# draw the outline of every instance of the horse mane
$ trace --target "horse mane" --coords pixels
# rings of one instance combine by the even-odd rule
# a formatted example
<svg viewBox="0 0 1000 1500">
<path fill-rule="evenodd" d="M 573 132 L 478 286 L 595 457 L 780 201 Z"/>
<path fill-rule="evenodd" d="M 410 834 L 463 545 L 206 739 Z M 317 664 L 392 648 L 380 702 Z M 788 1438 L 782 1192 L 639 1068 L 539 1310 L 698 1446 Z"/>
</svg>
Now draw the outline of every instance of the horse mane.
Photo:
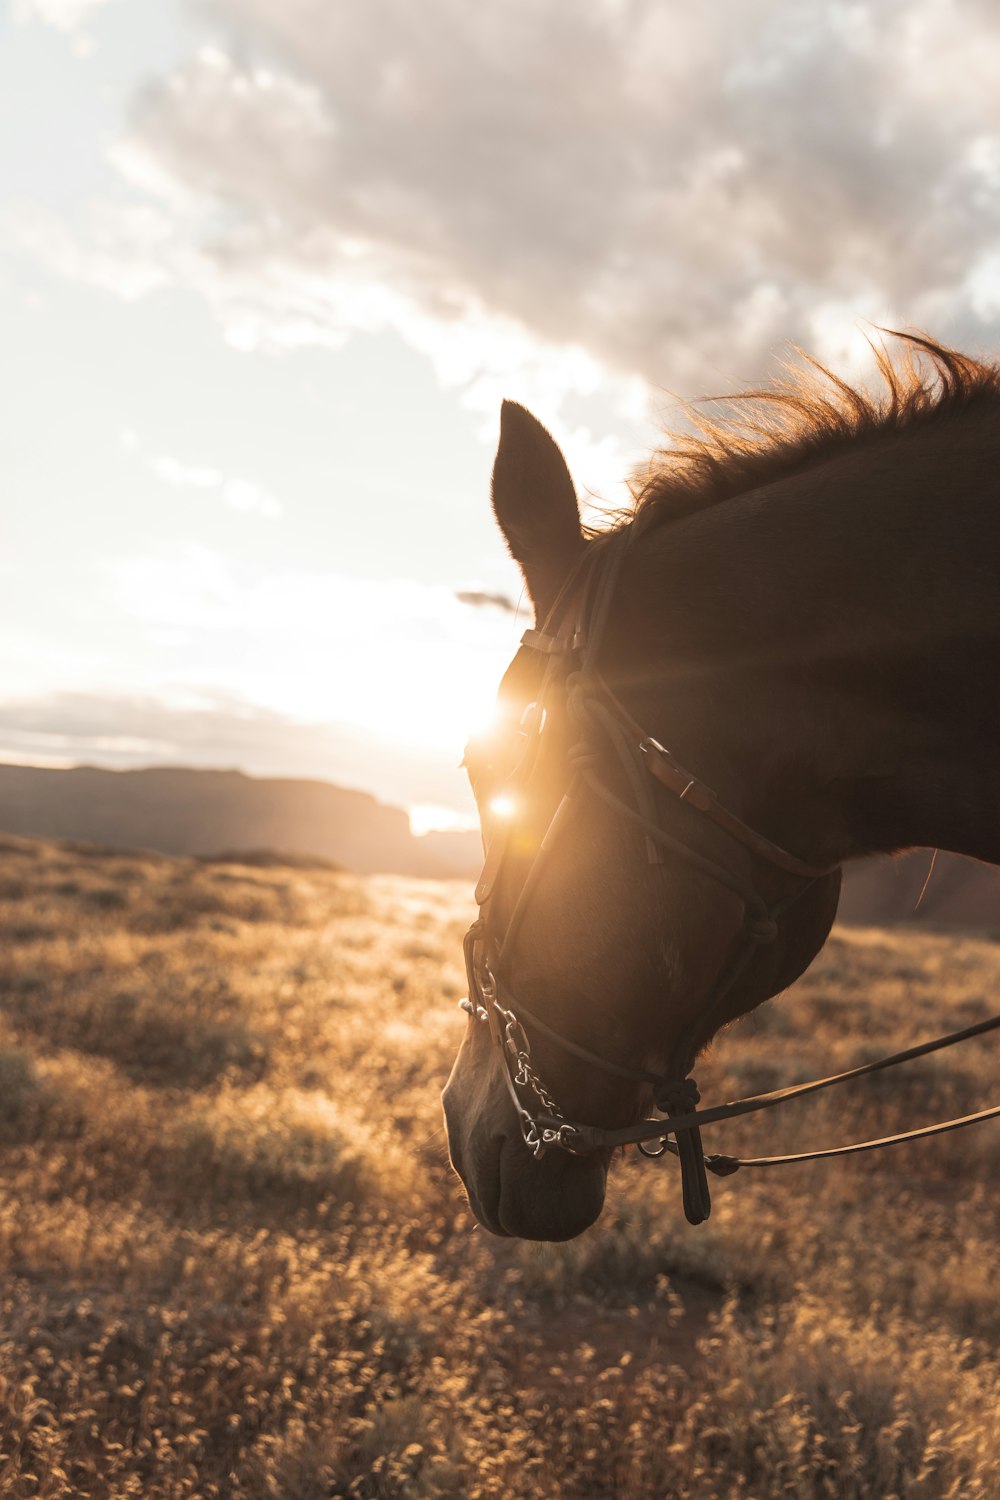
<svg viewBox="0 0 1000 1500">
<path fill-rule="evenodd" d="M 618 518 L 616 530 L 640 518 L 644 527 L 680 518 L 829 459 L 859 442 L 923 427 L 985 401 L 1000 403 L 1000 365 L 982 362 L 939 343 L 922 333 L 879 330 L 900 341 L 903 351 L 894 359 L 883 345 L 872 345 L 882 384 L 876 392 L 855 388 L 801 350 L 795 350 L 804 364 L 787 367 L 784 377 L 768 388 L 754 389 L 733 397 L 707 398 L 723 410 L 709 414 L 703 402 L 686 403 L 683 409 L 692 430 L 666 433 L 666 443 L 632 479 L 633 511 Z"/>
</svg>

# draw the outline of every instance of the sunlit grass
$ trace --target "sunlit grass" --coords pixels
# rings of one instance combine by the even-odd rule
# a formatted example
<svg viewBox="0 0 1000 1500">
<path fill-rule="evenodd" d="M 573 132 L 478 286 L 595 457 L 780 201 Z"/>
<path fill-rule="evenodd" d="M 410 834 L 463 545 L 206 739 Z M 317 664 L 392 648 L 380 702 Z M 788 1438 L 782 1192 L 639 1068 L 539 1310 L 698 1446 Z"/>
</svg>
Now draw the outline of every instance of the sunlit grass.
<svg viewBox="0 0 1000 1500">
<path fill-rule="evenodd" d="M 10 839 L 0 845 L 0 1494 L 4 1497 L 289 1497 L 552 1497 L 556 1500 L 810 1496 L 992 1497 L 1000 1492 L 1000 1303 L 996 1295 L 1000 1131 L 992 1125 L 875 1157 L 718 1182 L 712 1219 L 697 1231 L 683 1222 L 675 1174 L 629 1156 L 618 1165 L 601 1225 L 567 1246 L 496 1242 L 475 1227 L 448 1166 L 437 1096 L 460 1038 L 465 887 L 313 870 L 94 854 Z M 900 932 L 840 931 L 793 994 L 730 1030 L 699 1075 L 706 1096 L 725 1097 L 840 1067 L 988 1014 L 1000 989 L 1000 949 L 988 942 Z M 732 1123 L 709 1144 L 754 1154 L 883 1133 L 995 1100 L 995 1051 L 986 1040 L 773 1116 Z"/>
</svg>

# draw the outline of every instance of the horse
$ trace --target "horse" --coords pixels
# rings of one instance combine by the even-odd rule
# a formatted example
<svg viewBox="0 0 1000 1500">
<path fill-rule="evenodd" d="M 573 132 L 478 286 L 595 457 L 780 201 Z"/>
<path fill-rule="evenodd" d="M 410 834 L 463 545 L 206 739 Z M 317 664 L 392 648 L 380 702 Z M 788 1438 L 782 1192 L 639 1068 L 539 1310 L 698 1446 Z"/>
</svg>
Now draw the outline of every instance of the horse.
<svg viewBox="0 0 1000 1500">
<path fill-rule="evenodd" d="M 690 432 L 674 435 L 632 482 L 633 505 L 599 529 L 582 527 L 576 490 L 557 442 L 524 407 L 505 401 L 491 486 L 494 516 L 530 596 L 535 618 L 499 685 L 495 726 L 465 749 L 488 855 L 477 893 L 481 912 L 466 941 L 470 1021 L 442 1097 L 450 1153 L 476 1219 L 493 1234 L 554 1241 L 575 1237 L 600 1217 L 615 1147 L 633 1140 L 649 1155 L 669 1148 L 681 1157 L 687 1216 L 698 1223 L 710 1210 L 705 1169 L 733 1160 L 702 1156 L 699 1125 L 738 1106 L 700 1112 L 690 1067 L 718 1030 L 789 987 L 824 945 L 836 913 L 844 861 L 925 845 L 1000 863 L 1000 370 L 917 333 L 896 334 L 895 355 L 878 346 L 876 391 L 853 387 L 810 359 L 779 384 L 730 399 L 715 415 L 698 404 Z"/>
</svg>

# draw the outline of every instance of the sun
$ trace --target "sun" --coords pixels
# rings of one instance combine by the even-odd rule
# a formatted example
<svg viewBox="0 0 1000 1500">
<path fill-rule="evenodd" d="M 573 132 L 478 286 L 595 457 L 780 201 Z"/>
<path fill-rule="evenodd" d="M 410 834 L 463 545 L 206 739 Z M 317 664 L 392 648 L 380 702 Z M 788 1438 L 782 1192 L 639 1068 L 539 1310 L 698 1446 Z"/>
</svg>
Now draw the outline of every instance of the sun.
<svg viewBox="0 0 1000 1500">
<path fill-rule="evenodd" d="M 511 653 L 506 648 L 491 652 L 473 651 L 460 642 L 442 641 L 422 650 L 404 637 L 396 641 L 360 641 L 338 650 L 338 659 L 318 670 L 315 661 L 288 662 L 261 682 L 252 696 L 276 710 L 303 720 L 351 726 L 389 745 L 422 753 L 447 756 L 456 767 L 469 738 L 487 731 L 495 715 L 496 688 Z"/>
</svg>

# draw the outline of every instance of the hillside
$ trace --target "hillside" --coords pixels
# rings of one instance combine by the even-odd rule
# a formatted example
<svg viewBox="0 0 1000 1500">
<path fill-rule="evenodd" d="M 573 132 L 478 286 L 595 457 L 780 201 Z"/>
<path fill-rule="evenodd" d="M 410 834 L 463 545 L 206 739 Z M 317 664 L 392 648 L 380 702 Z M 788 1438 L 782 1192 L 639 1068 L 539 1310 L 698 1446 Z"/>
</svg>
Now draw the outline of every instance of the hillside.
<svg viewBox="0 0 1000 1500">
<path fill-rule="evenodd" d="M 65 770 L 0 764 L 0 831 L 13 835 L 66 839 L 114 847 L 193 855 L 267 848 L 294 854 L 319 856 L 360 873 L 383 871 L 445 878 L 469 873 L 480 848 L 478 835 L 435 833 L 419 839 L 411 834 L 407 815 L 402 810 L 379 803 L 373 796 L 320 781 L 250 777 L 241 772 L 171 767 L 116 771 L 84 766 Z"/>
<path fill-rule="evenodd" d="M 619 1160 L 600 1225 L 567 1246 L 535 1246 L 496 1240 L 476 1229 L 446 1159 L 438 1096 L 463 1030 L 461 934 L 470 912 L 466 885 L 76 850 L 13 838 L 0 843 L 0 1493 L 8 1500 L 124 1500 L 712 1500 L 771 1496 L 989 1500 L 1000 1492 L 1000 1305 L 996 1293 L 1000 1128 L 995 1123 L 884 1154 L 716 1181 L 712 1220 L 696 1230 L 684 1223 L 672 1164 Z M 1000 995 L 1000 947 L 977 938 L 841 927 L 796 989 L 724 1035 L 698 1074 L 706 1099 L 719 1099 L 845 1066 L 988 1015 Z M 978 1108 L 996 1099 L 996 1042 L 986 1041 L 711 1134 L 710 1148 L 757 1153 L 863 1137 Z"/>
</svg>

